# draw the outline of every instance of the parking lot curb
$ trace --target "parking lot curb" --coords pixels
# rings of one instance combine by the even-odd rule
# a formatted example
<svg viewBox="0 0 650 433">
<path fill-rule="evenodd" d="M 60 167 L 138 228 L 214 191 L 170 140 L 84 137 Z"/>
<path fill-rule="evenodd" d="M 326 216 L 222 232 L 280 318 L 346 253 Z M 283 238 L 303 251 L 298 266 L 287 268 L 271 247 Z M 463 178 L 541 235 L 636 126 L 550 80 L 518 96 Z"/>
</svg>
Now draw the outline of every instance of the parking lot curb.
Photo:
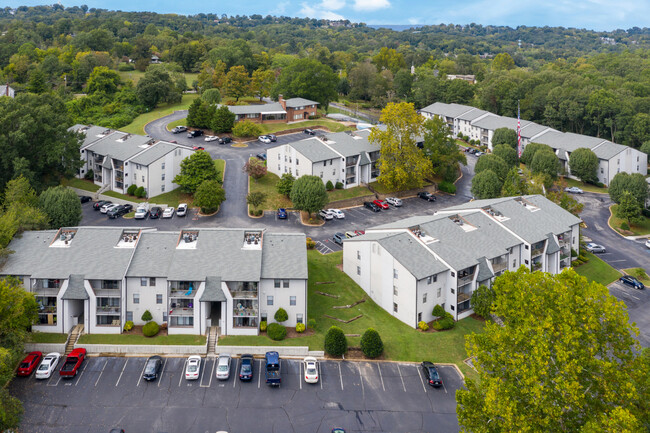
<svg viewBox="0 0 650 433">
<path fill-rule="evenodd" d="M 620 233 L 615 229 L 614 229 L 610 223 L 610 221 L 613 216 L 612 210 L 613 204 L 608 207 L 609 213 L 610 214 L 607 220 L 607 224 L 610 229 L 615 233 L 620 236 L 624 238 L 624 239 L 628 237 Z"/>
</svg>

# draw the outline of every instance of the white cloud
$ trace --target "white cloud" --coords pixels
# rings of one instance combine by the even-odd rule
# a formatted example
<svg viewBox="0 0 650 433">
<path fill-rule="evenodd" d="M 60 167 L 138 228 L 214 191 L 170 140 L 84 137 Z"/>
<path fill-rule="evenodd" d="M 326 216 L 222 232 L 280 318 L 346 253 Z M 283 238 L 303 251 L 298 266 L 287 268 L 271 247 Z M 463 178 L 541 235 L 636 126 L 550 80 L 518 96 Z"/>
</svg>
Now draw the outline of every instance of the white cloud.
<svg viewBox="0 0 650 433">
<path fill-rule="evenodd" d="M 319 9 L 330 11 L 333 10 L 338 10 L 344 7 L 346 4 L 345 0 L 322 0 L 320 6 L 319 4 Z"/>
<path fill-rule="evenodd" d="M 381 9 L 389 8 L 391 5 L 389 0 L 354 0 L 353 10 L 362 11 L 373 11 Z"/>
<path fill-rule="evenodd" d="M 305 16 L 311 18 L 323 19 L 334 20 L 341 20 L 345 19 L 343 16 L 332 11 L 323 9 L 319 6 L 314 7 L 306 3 L 301 3 L 302 8 L 299 12 L 299 15 Z"/>
</svg>

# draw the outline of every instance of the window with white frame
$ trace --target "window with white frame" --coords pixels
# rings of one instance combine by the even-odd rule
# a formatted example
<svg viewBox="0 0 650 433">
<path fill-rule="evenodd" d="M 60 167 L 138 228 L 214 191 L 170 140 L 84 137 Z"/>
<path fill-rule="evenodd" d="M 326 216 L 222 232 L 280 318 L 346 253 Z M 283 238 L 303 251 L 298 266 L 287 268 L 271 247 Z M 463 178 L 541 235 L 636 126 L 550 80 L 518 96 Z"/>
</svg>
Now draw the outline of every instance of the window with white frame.
<svg viewBox="0 0 650 433">
<path fill-rule="evenodd" d="M 267 296 L 267 306 L 273 306 L 273 296 Z"/>
<path fill-rule="evenodd" d="M 156 304 L 162 304 L 163 302 L 163 295 L 161 294 L 156 294 Z"/>
<path fill-rule="evenodd" d="M 297 313 L 296 318 L 297 323 L 303 323 L 303 314 L 298 314 Z"/>
<path fill-rule="evenodd" d="M 163 185 L 165 184 L 161 185 L 161 191 L 164 192 L 165 190 L 165 185 Z"/>
<path fill-rule="evenodd" d="M 275 279 L 274 282 L 274 288 L 280 288 L 281 286 L 281 280 L 279 279 Z"/>
<path fill-rule="evenodd" d="M 396 269 L 395 268 L 393 273 L 394 275 L 394 279 L 398 279 L 398 270 Z"/>
<path fill-rule="evenodd" d="M 398 305 L 397 303 L 393 303 L 393 309 L 394 313 L 397 313 L 398 311 Z"/>
<path fill-rule="evenodd" d="M 165 173 L 162 173 L 161 178 L 162 181 L 166 180 L 165 179 Z"/>
<path fill-rule="evenodd" d="M 289 288 L 290 282 L 290 280 L 286 279 L 288 280 L 283 280 L 282 285 L 283 283 L 283 288 Z"/>
<path fill-rule="evenodd" d="M 394 286 L 393 288 L 393 292 L 394 296 L 398 296 L 398 290 L 397 286 Z"/>
<path fill-rule="evenodd" d="M 149 280 L 145 277 L 144 277 L 142 278 L 141 279 L 141 286 L 147 286 L 147 281 Z"/>
<path fill-rule="evenodd" d="M 359 250 L 357 250 L 357 259 L 359 260 L 361 259 L 361 255 Z"/>
<path fill-rule="evenodd" d="M 424 293 L 423 296 L 423 304 L 426 304 L 427 302 L 427 293 Z"/>
<path fill-rule="evenodd" d="M 295 306 L 296 304 L 296 296 L 290 296 L 290 306 Z"/>
<path fill-rule="evenodd" d="M 135 304 L 139 304 L 140 298 L 138 293 L 133 293 L 133 303 Z"/>
<path fill-rule="evenodd" d="M 357 266 L 357 275 L 360 275 L 361 274 L 361 270 L 360 266 Z"/>
<path fill-rule="evenodd" d="M 161 167 L 164 171 L 165 167 L 165 162 L 162 162 L 162 167 Z"/>
<path fill-rule="evenodd" d="M 437 288 L 437 298 L 440 298 L 441 296 L 441 288 Z"/>
</svg>

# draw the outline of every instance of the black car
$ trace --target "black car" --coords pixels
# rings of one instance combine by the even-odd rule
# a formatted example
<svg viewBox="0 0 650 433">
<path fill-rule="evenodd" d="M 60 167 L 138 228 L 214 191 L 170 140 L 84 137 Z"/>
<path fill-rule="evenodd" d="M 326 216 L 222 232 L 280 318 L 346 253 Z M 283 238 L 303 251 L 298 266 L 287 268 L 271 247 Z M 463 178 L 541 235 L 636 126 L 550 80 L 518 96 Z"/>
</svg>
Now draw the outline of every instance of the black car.
<svg viewBox="0 0 650 433">
<path fill-rule="evenodd" d="M 102 200 L 95 202 L 93 205 L 93 209 L 97 211 L 98 210 L 100 210 L 102 206 L 108 203 L 112 203 L 110 201 L 106 200 Z"/>
<path fill-rule="evenodd" d="M 645 289 L 645 285 L 637 279 L 635 277 L 628 275 L 626 275 L 619 278 L 619 281 L 624 284 L 628 285 L 634 288 L 641 290 Z"/>
<path fill-rule="evenodd" d="M 342 246 L 343 244 L 343 240 L 347 238 L 346 237 L 344 233 L 338 232 L 333 235 L 333 241 L 338 244 Z"/>
<path fill-rule="evenodd" d="M 277 137 L 274 135 L 270 134 L 266 136 L 272 141 L 270 142 L 275 142 L 277 141 Z"/>
<path fill-rule="evenodd" d="M 302 132 L 309 135 L 315 135 L 315 131 L 311 129 L 306 129 Z"/>
<path fill-rule="evenodd" d="M 443 385 L 442 380 L 435 366 L 431 361 L 425 361 L 421 363 L 422 370 L 423 368 L 424 375 L 427 381 L 430 386 L 438 387 Z"/>
<path fill-rule="evenodd" d="M 381 208 L 372 202 L 364 202 L 364 207 L 365 207 L 373 211 L 373 212 L 377 212 L 381 211 Z"/>
<path fill-rule="evenodd" d="M 222 137 L 221 139 L 220 137 L 218 143 L 221 144 L 228 144 L 232 142 L 232 138 L 230 137 Z"/>
<path fill-rule="evenodd" d="M 161 217 L 162 215 L 162 208 L 157 206 L 150 208 L 150 219 L 156 219 Z"/>
<path fill-rule="evenodd" d="M 195 130 L 188 132 L 187 137 L 188 138 L 193 138 L 198 137 L 203 135 L 203 131 L 201 130 Z"/>
<path fill-rule="evenodd" d="M 267 157 L 266 153 L 261 153 L 256 155 L 257 158 L 262 161 L 266 161 Z"/>
<path fill-rule="evenodd" d="M 92 197 L 83 195 L 85 196 L 80 196 L 80 201 L 82 204 L 88 202 L 92 201 Z"/>
<path fill-rule="evenodd" d="M 177 126 L 173 128 L 171 132 L 175 134 L 187 131 L 187 127 L 185 126 Z"/>
<path fill-rule="evenodd" d="M 151 356 L 147 361 L 144 369 L 142 378 L 148 381 L 156 380 L 160 371 L 162 367 L 162 357 L 155 355 L 157 356 Z"/>
<path fill-rule="evenodd" d="M 436 197 L 432 193 L 426 192 L 419 192 L 418 195 L 419 198 L 426 200 L 430 202 L 434 202 L 436 201 Z"/>
<path fill-rule="evenodd" d="M 240 380 L 244 381 L 248 381 L 252 380 L 253 376 L 253 356 L 249 354 L 241 355 L 241 363 L 239 376 Z"/>
<path fill-rule="evenodd" d="M 124 204 L 126 205 L 121 205 L 107 212 L 107 216 L 112 219 L 113 219 L 126 214 L 132 211 L 132 205 L 128 204 Z"/>
</svg>

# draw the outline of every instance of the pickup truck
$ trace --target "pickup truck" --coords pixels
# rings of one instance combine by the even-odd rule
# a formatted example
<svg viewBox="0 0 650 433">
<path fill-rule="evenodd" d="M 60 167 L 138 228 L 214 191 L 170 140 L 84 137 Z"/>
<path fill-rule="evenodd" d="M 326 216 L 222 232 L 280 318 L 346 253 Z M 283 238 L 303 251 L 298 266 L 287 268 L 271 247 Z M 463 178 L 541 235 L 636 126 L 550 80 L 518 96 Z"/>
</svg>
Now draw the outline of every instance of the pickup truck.
<svg viewBox="0 0 650 433">
<path fill-rule="evenodd" d="M 60 375 L 64 377 L 75 377 L 86 356 L 86 348 L 77 348 L 72 351 L 67 357 L 65 362 L 62 367 L 60 371 Z"/>
<path fill-rule="evenodd" d="M 274 386 L 279 386 L 281 383 L 281 371 L 280 360 L 278 352 L 274 351 L 270 351 L 265 353 L 265 370 L 266 384 Z"/>
</svg>

